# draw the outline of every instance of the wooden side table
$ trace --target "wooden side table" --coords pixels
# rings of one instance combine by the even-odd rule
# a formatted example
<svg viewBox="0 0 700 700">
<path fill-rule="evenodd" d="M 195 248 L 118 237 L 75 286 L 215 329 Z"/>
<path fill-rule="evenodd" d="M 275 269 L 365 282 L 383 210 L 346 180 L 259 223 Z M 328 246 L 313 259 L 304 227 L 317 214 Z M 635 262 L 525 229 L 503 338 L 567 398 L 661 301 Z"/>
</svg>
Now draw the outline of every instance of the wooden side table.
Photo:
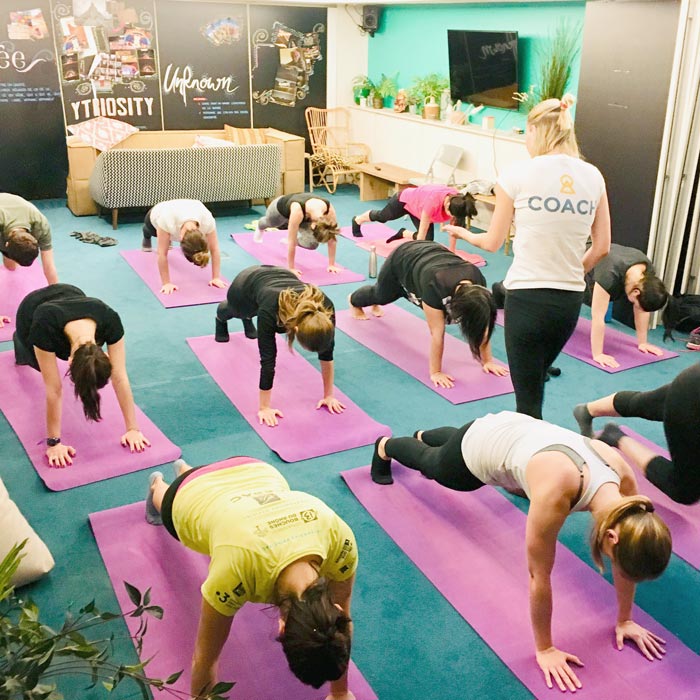
<svg viewBox="0 0 700 700">
<path fill-rule="evenodd" d="M 394 192 L 399 192 L 411 185 L 411 178 L 423 177 L 424 173 L 417 172 L 387 163 L 361 163 L 356 166 L 360 174 L 360 201 L 388 199 Z"/>
</svg>

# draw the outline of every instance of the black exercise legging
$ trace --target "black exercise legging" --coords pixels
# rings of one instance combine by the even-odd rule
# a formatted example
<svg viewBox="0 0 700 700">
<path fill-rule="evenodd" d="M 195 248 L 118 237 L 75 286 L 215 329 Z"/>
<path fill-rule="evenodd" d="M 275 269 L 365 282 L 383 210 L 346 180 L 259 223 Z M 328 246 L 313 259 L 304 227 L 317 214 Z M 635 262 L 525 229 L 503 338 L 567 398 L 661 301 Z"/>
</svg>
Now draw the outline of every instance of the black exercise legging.
<svg viewBox="0 0 700 700">
<path fill-rule="evenodd" d="M 676 502 L 689 505 L 700 501 L 700 363 L 683 370 L 671 383 L 648 392 L 622 391 L 615 394 L 613 400 L 615 411 L 622 417 L 640 417 L 648 420 L 663 421 L 671 461 L 661 456 L 654 457 L 647 466 L 646 475 L 649 480 Z"/>
<path fill-rule="evenodd" d="M 351 306 L 362 307 L 377 305 L 386 305 L 392 303 L 402 297 L 406 297 L 406 293 L 395 272 L 396 262 L 393 255 L 390 255 L 383 264 L 380 270 L 375 285 L 366 285 L 353 292 L 350 297 Z"/>
<path fill-rule="evenodd" d="M 151 216 L 152 208 L 147 211 L 147 212 L 144 218 L 144 222 L 142 228 L 143 238 L 146 240 L 150 240 L 157 236 L 157 231 L 151 220 Z"/>
<path fill-rule="evenodd" d="M 217 320 L 224 322 L 233 318 L 246 319 L 250 319 L 257 315 L 258 309 L 257 304 L 249 296 L 243 293 L 250 275 L 258 272 L 261 266 L 252 266 L 237 275 L 227 290 L 226 301 L 221 302 L 218 306 L 216 316 Z"/>
<path fill-rule="evenodd" d="M 421 440 L 414 438 L 390 438 L 385 444 L 386 456 L 394 459 L 406 467 L 420 471 L 425 476 L 452 490 L 461 491 L 473 491 L 485 485 L 471 473 L 464 461 L 461 446 L 463 437 L 473 423 L 473 421 L 460 428 L 446 427 L 423 431 Z"/>
<path fill-rule="evenodd" d="M 584 293 L 544 288 L 507 290 L 505 301 L 505 343 L 511 377 L 515 392 L 517 412 L 541 419 L 547 370 L 557 357 L 575 329 Z"/>
<path fill-rule="evenodd" d="M 399 219 L 405 215 L 409 216 L 416 230 L 420 228 L 420 219 L 406 210 L 404 203 L 399 200 L 399 193 L 391 197 L 382 210 L 371 210 L 369 213 L 370 220 L 376 222 L 385 223 L 388 221 Z M 434 240 L 434 224 L 431 222 L 426 234 L 426 240 Z"/>
</svg>

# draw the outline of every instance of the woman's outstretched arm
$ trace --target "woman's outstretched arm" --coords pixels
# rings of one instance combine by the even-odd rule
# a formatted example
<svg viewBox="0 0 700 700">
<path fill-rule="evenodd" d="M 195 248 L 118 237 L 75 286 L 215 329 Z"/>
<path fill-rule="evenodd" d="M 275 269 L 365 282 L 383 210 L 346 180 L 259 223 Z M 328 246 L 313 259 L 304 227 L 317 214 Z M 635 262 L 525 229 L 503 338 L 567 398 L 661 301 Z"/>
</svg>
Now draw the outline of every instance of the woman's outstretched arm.
<svg viewBox="0 0 700 700">
<path fill-rule="evenodd" d="M 222 651 L 229 634 L 233 618 L 221 614 L 202 598 L 200 617 L 192 664 L 191 685 L 191 695 L 194 700 L 205 697 L 206 692 L 217 683 L 218 662 Z"/>
<path fill-rule="evenodd" d="M 221 278 L 221 260 L 220 249 L 216 229 L 207 234 L 207 244 L 209 248 L 211 257 L 211 263 L 212 277 L 208 285 L 219 288 L 225 288 L 226 284 Z"/>
</svg>

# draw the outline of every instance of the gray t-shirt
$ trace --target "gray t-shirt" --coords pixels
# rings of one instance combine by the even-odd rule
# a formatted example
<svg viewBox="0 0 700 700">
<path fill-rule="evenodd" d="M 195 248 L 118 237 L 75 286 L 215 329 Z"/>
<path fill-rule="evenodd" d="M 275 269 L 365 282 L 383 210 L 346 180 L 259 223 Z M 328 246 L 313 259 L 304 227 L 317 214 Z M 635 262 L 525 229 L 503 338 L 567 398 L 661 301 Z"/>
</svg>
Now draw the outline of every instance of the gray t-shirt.
<svg viewBox="0 0 700 700">
<path fill-rule="evenodd" d="M 593 281 L 599 284 L 610 296 L 613 301 L 625 296 L 625 276 L 628 269 L 637 264 L 645 264 L 648 271 L 653 273 L 653 265 L 647 256 L 639 250 L 617 244 L 612 244 L 608 255 L 596 265 L 593 271 Z"/>
<path fill-rule="evenodd" d="M 24 228 L 32 235 L 37 242 L 40 251 L 50 250 L 52 246 L 50 225 L 46 217 L 39 211 L 35 205 L 16 195 L 7 193 L 0 193 L 0 251 L 5 249 L 7 233 L 16 228 Z"/>
</svg>

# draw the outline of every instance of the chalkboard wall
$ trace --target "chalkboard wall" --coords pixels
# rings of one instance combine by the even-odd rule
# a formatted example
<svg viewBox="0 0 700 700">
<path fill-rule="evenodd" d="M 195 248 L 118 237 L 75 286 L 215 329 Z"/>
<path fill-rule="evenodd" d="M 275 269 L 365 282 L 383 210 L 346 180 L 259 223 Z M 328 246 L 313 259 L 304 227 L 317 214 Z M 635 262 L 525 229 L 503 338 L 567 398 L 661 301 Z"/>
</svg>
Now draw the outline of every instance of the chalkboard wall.
<svg viewBox="0 0 700 700">
<path fill-rule="evenodd" d="M 9 191 L 31 199 L 65 196 L 66 167 L 65 128 L 102 115 L 145 129 L 220 129 L 225 124 L 242 127 L 274 127 L 305 136 L 304 109 L 308 106 L 326 106 L 326 38 L 327 10 L 320 8 L 283 7 L 211 2 L 182 2 L 175 0 L 126 0 L 117 4 L 103 0 L 69 0 L 62 2 L 35 0 L 31 10 L 0 11 L 0 103 L 3 127 L 0 133 L 0 191 Z"/>
</svg>

